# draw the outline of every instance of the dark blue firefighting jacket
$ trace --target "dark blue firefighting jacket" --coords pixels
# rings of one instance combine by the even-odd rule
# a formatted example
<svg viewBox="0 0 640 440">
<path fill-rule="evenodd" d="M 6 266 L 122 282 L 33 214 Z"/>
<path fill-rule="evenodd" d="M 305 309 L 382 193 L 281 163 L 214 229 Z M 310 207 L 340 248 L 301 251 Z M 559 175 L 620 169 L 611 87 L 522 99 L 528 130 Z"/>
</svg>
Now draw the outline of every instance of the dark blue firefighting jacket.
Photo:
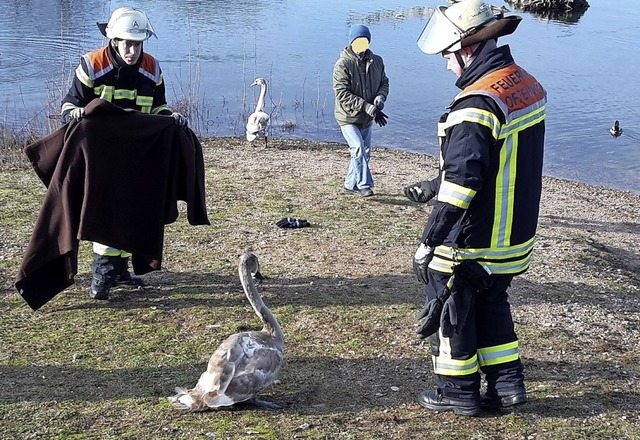
<svg viewBox="0 0 640 440">
<path fill-rule="evenodd" d="M 132 66 L 127 65 L 118 57 L 111 43 L 105 47 L 83 55 L 80 63 L 76 70 L 72 86 L 62 102 L 61 112 L 64 118 L 74 107 L 84 107 L 97 97 L 112 103 L 121 108 L 138 110 L 144 113 L 159 114 L 172 114 L 167 106 L 162 72 L 158 61 L 152 56 L 143 52 L 138 62 Z"/>
<path fill-rule="evenodd" d="M 438 125 L 438 133 L 441 137 L 440 184 L 436 204 L 424 229 L 422 241 L 437 248 L 429 268 L 450 274 L 457 260 L 476 259 L 493 274 L 516 274 L 524 272 L 528 268 L 534 244 L 541 192 L 545 122 L 546 92 L 537 80 L 514 62 L 508 46 L 501 46 L 470 66 L 457 81 L 456 85 L 463 90 L 457 95 Z"/>
</svg>

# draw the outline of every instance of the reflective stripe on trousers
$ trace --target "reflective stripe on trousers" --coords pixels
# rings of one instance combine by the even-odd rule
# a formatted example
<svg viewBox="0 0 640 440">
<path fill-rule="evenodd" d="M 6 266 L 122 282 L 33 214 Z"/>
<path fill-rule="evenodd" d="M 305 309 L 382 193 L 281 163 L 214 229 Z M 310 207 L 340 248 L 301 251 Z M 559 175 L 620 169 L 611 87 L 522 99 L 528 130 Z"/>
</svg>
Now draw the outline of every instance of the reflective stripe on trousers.
<svg viewBox="0 0 640 440">
<path fill-rule="evenodd" d="M 93 252 L 99 255 L 106 256 L 119 256 L 124 258 L 126 257 L 130 257 L 132 254 L 126 251 L 108 246 L 97 242 L 93 242 Z"/>
</svg>

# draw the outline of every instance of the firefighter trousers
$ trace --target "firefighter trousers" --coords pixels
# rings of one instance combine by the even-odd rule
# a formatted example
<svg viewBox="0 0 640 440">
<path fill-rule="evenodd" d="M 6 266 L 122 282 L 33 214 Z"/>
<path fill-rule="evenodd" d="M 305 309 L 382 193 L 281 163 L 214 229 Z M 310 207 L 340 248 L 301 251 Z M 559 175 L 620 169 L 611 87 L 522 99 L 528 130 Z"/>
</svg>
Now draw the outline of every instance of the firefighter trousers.
<svg viewBox="0 0 640 440">
<path fill-rule="evenodd" d="M 448 397 L 475 400 L 479 398 L 481 377 L 480 372 L 484 373 L 488 384 L 487 393 L 503 396 L 509 395 L 524 389 L 524 369 L 518 353 L 518 341 L 515 331 L 507 291 L 513 277 L 512 275 L 491 275 L 486 287 L 478 291 L 469 282 L 465 284 L 466 294 L 472 295 L 470 310 L 463 325 L 449 337 L 443 337 L 441 330 L 430 337 L 430 345 L 437 387 Z M 452 275 L 428 269 L 429 284 L 425 285 L 427 300 L 433 299 L 445 286 Z"/>
</svg>

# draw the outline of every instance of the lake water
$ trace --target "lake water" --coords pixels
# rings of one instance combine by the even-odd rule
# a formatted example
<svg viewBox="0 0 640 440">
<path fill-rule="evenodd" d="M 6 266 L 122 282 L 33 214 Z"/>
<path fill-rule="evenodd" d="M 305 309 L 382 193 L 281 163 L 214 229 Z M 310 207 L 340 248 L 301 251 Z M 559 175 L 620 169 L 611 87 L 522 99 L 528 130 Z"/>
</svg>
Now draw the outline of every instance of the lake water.
<svg viewBox="0 0 640 440">
<path fill-rule="evenodd" d="M 445 70 L 445 61 L 440 57 L 421 54 L 415 42 L 428 18 L 424 10 L 444 2 L 411 0 L 255 0 L 115 1 L 91 0 L 2 0 L 0 7 L 0 123 L 19 129 L 58 110 L 61 95 L 65 93 L 80 55 L 105 43 L 94 23 L 108 20 L 111 11 L 123 5 L 145 8 L 159 37 L 144 44 L 146 50 L 160 60 L 165 76 L 170 104 L 186 96 L 197 102 L 199 114 L 191 120 L 193 128 L 203 136 L 243 135 L 244 117 L 253 110 L 258 94 L 248 86 L 256 76 L 263 76 L 270 83 L 266 111 L 272 113 L 271 136 L 344 142 L 333 116 L 332 68 L 346 42 L 348 29 L 352 23 L 366 22 L 372 31 L 371 50 L 383 56 L 390 81 L 390 96 L 384 111 L 390 116 L 388 126 L 374 129 L 373 142 L 376 146 L 437 155 L 435 122 L 456 92 L 454 74 Z M 640 193 L 640 107 L 632 103 L 640 94 L 638 56 L 640 8 L 639 0 L 590 0 L 591 6 L 582 16 L 563 21 L 519 13 L 524 19 L 516 33 L 499 41 L 510 44 L 517 62 L 535 75 L 549 91 L 545 174 Z M 608 134 L 614 120 L 619 120 L 624 134 L 616 139 Z"/>
</svg>

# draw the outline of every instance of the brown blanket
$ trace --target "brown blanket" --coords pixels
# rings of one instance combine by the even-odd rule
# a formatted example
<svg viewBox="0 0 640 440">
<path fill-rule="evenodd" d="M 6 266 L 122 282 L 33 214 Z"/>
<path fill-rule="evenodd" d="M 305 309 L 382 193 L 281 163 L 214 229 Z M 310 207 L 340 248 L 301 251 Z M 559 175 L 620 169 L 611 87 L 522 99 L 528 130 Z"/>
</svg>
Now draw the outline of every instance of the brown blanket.
<svg viewBox="0 0 640 440">
<path fill-rule="evenodd" d="M 132 263 L 135 273 L 142 274 L 161 268 L 165 224 L 173 223 L 178 217 L 177 200 L 187 201 L 187 219 L 191 225 L 209 225 L 205 201 L 204 164 L 201 146 L 193 131 L 176 126 L 172 117 L 151 115 L 121 109 L 97 98 L 86 107 L 86 117 L 79 122 L 73 121 L 46 137 L 26 147 L 25 151 L 37 174 L 47 188 L 37 221 L 14 285 L 31 308 L 36 310 L 73 283 L 77 268 L 78 240 L 95 241 L 132 252 Z"/>
</svg>

